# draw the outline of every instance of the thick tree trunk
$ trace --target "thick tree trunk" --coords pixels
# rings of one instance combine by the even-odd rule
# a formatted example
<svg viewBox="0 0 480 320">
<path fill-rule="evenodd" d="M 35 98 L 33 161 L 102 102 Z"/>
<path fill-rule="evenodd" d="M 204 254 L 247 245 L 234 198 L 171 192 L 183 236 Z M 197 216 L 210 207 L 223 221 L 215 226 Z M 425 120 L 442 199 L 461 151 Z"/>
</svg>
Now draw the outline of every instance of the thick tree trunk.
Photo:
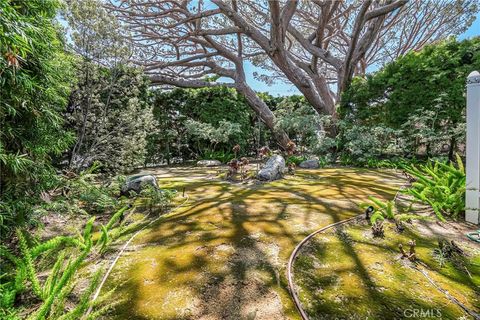
<svg viewBox="0 0 480 320">
<path fill-rule="evenodd" d="M 276 118 L 272 111 L 268 107 L 264 101 L 244 82 L 237 82 L 235 87 L 237 91 L 245 97 L 247 101 L 250 106 L 256 113 L 265 125 L 270 129 L 278 143 L 281 148 L 286 149 L 287 145 L 290 140 L 287 134 L 281 129 L 275 126 Z"/>
<path fill-rule="evenodd" d="M 328 92 L 328 84 L 320 88 L 320 79 L 316 79 L 318 83 L 309 80 L 301 70 L 288 59 L 285 49 L 279 49 L 279 51 L 273 53 L 269 56 L 282 71 L 290 82 L 294 84 L 317 112 L 319 115 L 335 115 L 335 104 Z"/>
</svg>

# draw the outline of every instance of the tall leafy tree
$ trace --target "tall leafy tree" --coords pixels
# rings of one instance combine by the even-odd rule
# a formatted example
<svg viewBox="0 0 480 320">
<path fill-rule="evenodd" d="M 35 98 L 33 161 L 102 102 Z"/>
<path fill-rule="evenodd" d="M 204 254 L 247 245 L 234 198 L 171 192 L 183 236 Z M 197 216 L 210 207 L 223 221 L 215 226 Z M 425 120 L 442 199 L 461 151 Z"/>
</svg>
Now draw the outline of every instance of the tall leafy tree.
<svg viewBox="0 0 480 320">
<path fill-rule="evenodd" d="M 252 108 L 276 135 L 280 143 L 286 145 L 288 137 L 276 124 L 277 118 L 246 83 L 245 60 L 268 71 L 256 76 L 268 83 L 279 78 L 294 84 L 318 113 L 330 115 L 333 120 L 337 119 L 337 106 L 342 93 L 350 85 L 353 75 L 364 74 L 369 66 L 377 66 L 401 56 L 411 50 L 418 50 L 427 44 L 462 32 L 471 25 L 479 8 L 476 0 L 419 0 L 311 1 L 241 0 L 181 1 L 159 0 L 153 1 L 107 0 L 108 6 L 134 32 L 133 43 L 138 53 L 134 58 L 138 63 L 143 63 L 155 83 L 187 87 L 197 87 L 227 85 L 234 87 L 245 96 Z M 204 81 L 205 77 L 215 74 L 222 76 L 216 82 Z M 336 134 L 336 120 L 332 122 L 328 129 L 330 137 Z"/>
<path fill-rule="evenodd" d="M 451 158 L 458 147 L 464 145 L 465 125 L 465 81 L 469 72 L 480 68 L 480 37 L 468 40 L 460 41 L 450 39 L 437 44 L 427 46 L 421 51 L 409 53 L 376 72 L 365 77 L 355 78 L 349 90 L 343 95 L 342 116 L 349 124 L 374 127 L 372 126 L 382 125 L 399 131 L 405 143 L 406 152 L 416 153 L 421 149 L 431 155 L 447 153 Z"/>
<path fill-rule="evenodd" d="M 102 162 L 105 170 L 112 173 L 127 172 L 135 167 L 143 164 L 146 152 L 146 137 L 154 128 L 152 110 L 149 104 L 148 82 L 140 70 L 126 64 L 130 51 L 124 40 L 124 31 L 114 17 L 108 14 L 96 0 L 69 0 L 65 16 L 69 26 L 69 34 L 71 39 L 70 48 L 79 58 L 76 69 L 78 82 L 70 98 L 68 114 L 69 124 L 76 132 L 77 138 L 70 155 L 69 165 L 73 169 L 77 170 L 87 167 L 95 161 Z"/>
<path fill-rule="evenodd" d="M 9 221 L 23 222 L 29 210 L 28 205 L 40 192 L 53 186 L 55 182 L 55 172 L 51 164 L 52 157 L 65 151 L 73 140 L 72 135 L 65 131 L 61 114 L 65 107 L 72 77 L 69 59 L 64 53 L 63 44 L 58 36 L 59 29 L 55 19 L 59 5 L 58 0 L 32 0 L 27 1 L 1 0 L 0 5 L 0 226 L 6 226 Z"/>
</svg>

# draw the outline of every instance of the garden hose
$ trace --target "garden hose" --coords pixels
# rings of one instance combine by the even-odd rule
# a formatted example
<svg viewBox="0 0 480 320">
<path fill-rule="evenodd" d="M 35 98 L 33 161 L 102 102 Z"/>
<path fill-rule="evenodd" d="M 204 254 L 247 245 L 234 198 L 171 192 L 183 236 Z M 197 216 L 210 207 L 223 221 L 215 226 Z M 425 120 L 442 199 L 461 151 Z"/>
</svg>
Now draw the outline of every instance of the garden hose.
<svg viewBox="0 0 480 320">
<path fill-rule="evenodd" d="M 292 272 L 295 259 L 302 246 L 309 240 L 316 235 L 326 230 L 336 226 L 341 225 L 359 218 L 363 213 L 353 217 L 328 225 L 317 230 L 313 232 L 303 239 L 294 249 L 292 253 L 289 258 L 287 266 L 287 272 L 288 288 L 291 295 L 293 299 L 294 303 L 302 318 L 302 320 L 309 320 L 309 319 L 305 311 L 302 307 L 301 303 L 294 285 L 293 272 Z M 393 201 L 395 201 L 400 193 L 400 191 L 409 183 L 408 181 L 399 188 L 394 197 Z"/>
<path fill-rule="evenodd" d="M 476 230 L 478 231 L 471 232 L 466 234 L 467 238 L 475 242 L 476 242 L 480 243 L 480 230 Z"/>
</svg>

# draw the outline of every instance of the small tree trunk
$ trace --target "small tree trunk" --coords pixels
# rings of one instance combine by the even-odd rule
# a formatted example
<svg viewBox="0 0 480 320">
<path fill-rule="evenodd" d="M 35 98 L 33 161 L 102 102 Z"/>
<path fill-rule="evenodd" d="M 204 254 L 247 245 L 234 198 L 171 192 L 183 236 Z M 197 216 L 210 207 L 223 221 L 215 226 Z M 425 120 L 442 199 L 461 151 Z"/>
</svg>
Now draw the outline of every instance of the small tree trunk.
<svg viewBox="0 0 480 320">
<path fill-rule="evenodd" d="M 456 140 L 453 136 L 450 140 L 449 150 L 448 155 L 449 160 L 451 160 L 452 161 L 454 157 L 452 156 L 454 156 L 454 152 L 456 143 Z"/>
<path fill-rule="evenodd" d="M 170 166 L 170 147 L 169 140 L 167 140 L 166 151 L 166 155 L 167 165 Z"/>
</svg>

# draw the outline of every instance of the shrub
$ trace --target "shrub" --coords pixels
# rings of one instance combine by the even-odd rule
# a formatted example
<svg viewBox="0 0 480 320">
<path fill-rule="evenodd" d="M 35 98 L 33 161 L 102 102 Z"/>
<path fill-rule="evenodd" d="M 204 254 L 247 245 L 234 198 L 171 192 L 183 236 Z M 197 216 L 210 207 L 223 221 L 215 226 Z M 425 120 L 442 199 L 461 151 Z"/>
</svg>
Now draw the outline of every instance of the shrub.
<svg viewBox="0 0 480 320">
<path fill-rule="evenodd" d="M 465 80 L 470 71 L 480 69 L 480 37 L 458 41 L 452 38 L 426 46 L 421 51 L 412 51 L 385 66 L 376 72 L 363 77 L 355 77 L 349 89 L 343 93 L 339 113 L 343 120 L 356 131 L 355 127 L 362 128 L 363 132 L 371 131 L 367 128 L 383 127 L 392 130 L 395 134 L 386 137 L 385 146 L 395 145 L 400 155 L 420 155 L 433 156 L 444 155 L 453 160 L 455 152 L 461 152 L 460 148 L 465 142 Z M 346 139 L 350 141 L 365 142 L 377 145 L 375 137 L 365 135 L 363 141 L 356 139 Z M 359 147 L 365 151 L 366 145 L 349 146 L 355 150 Z M 351 130 L 345 127 L 345 131 Z"/>
<path fill-rule="evenodd" d="M 302 162 L 306 160 L 307 158 L 305 156 L 301 156 L 291 155 L 286 158 L 286 163 L 287 165 L 291 163 L 295 164 L 297 166 Z"/>
<path fill-rule="evenodd" d="M 147 163 L 157 163 L 191 159 L 200 157 L 206 158 L 217 152 L 229 153 L 235 144 L 240 144 L 244 154 L 250 153 L 249 145 L 254 146 L 253 140 L 258 142 L 259 137 L 264 141 L 268 138 L 269 132 L 262 123 L 258 122 L 255 115 L 242 96 L 238 95 L 233 89 L 221 87 L 213 88 L 191 89 L 177 89 L 170 91 L 154 91 L 153 109 L 154 117 L 158 124 L 157 130 L 148 136 L 148 148 Z M 210 137 L 199 132 L 197 124 L 212 132 L 222 126 L 222 121 L 224 129 L 228 125 L 236 127 L 230 131 L 227 136 L 220 139 L 216 138 L 216 144 L 213 150 Z M 225 163 L 232 159 L 225 158 L 219 160 Z"/>
<path fill-rule="evenodd" d="M 466 178 L 462 159 L 456 154 L 456 164 L 452 162 L 429 161 L 426 165 L 413 165 L 407 166 L 403 169 L 416 180 L 410 188 L 406 190 L 406 193 L 412 195 L 416 200 L 430 205 L 438 218 L 442 221 L 445 221 L 445 216 L 456 220 L 465 209 L 465 188 Z"/>
<path fill-rule="evenodd" d="M 167 190 L 161 190 L 150 185 L 145 185 L 138 196 L 142 199 L 149 209 L 150 213 L 152 213 L 154 209 L 161 211 L 165 210 L 177 192 L 173 191 Z"/>
<path fill-rule="evenodd" d="M 0 232 L 3 237 L 8 236 L 7 231 L 12 231 L 12 224 L 25 224 L 29 222 L 31 207 L 38 199 L 38 195 L 43 191 L 53 188 L 58 182 L 51 162 L 52 158 L 58 156 L 67 149 L 73 141 L 73 136 L 62 127 L 62 113 L 65 109 L 70 85 L 73 79 L 70 56 L 65 55 L 63 45 L 59 37 L 58 26 L 54 21 L 61 1 L 54 0 L 30 0 L 28 1 L 0 1 L 0 150 L 0 207 L 2 212 L 0 222 Z"/>
</svg>

